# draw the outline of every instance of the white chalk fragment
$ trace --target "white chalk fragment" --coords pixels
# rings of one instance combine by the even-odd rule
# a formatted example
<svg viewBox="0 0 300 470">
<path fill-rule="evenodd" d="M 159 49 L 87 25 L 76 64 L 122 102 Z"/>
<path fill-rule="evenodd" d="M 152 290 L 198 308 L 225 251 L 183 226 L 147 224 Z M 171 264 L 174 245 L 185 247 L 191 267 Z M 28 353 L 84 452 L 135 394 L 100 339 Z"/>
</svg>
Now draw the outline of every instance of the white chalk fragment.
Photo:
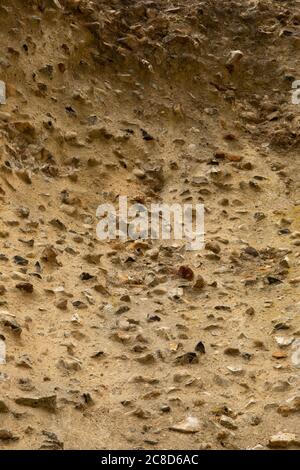
<svg viewBox="0 0 300 470">
<path fill-rule="evenodd" d="M 55 6 L 60 9 L 62 9 L 62 5 L 60 4 L 59 0 L 52 0 L 52 2 L 54 5 L 52 6 Z"/>
<path fill-rule="evenodd" d="M 243 52 L 239 50 L 234 50 L 229 53 L 229 57 L 226 63 L 226 66 L 229 67 L 233 67 L 237 65 L 244 56 Z"/>
<path fill-rule="evenodd" d="M 0 104 L 6 104 L 6 87 L 5 82 L 4 82 L 0 80 Z"/>
</svg>

